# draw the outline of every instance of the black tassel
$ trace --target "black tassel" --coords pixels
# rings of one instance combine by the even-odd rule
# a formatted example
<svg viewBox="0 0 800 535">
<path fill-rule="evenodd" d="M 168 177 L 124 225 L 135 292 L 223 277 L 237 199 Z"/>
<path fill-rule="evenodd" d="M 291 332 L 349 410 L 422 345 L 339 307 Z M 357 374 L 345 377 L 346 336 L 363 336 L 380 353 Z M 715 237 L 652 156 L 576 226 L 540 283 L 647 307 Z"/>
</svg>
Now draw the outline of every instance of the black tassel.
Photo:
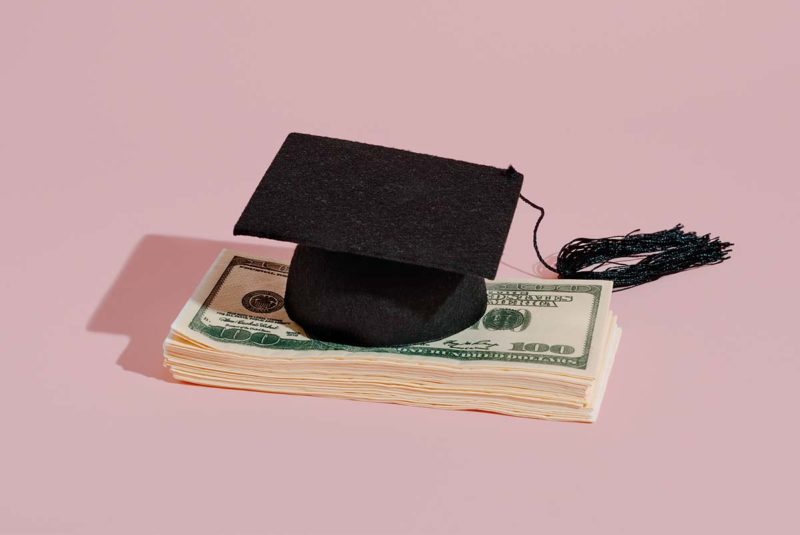
<svg viewBox="0 0 800 535">
<path fill-rule="evenodd" d="M 540 263 L 563 278 L 580 279 L 597 279 L 614 281 L 614 291 L 623 290 L 654 281 L 664 276 L 707 265 L 719 264 L 730 257 L 732 243 L 720 241 L 719 237 L 711 238 L 709 234 L 699 236 L 694 232 L 685 232 L 681 223 L 670 229 L 642 235 L 638 229 L 625 235 L 594 239 L 578 238 L 571 241 L 562 248 L 558 254 L 555 267 L 547 263 L 540 253 L 538 245 L 538 230 L 545 213 L 543 208 L 521 195 L 522 200 L 540 212 L 533 233 L 533 246 Z"/>
</svg>

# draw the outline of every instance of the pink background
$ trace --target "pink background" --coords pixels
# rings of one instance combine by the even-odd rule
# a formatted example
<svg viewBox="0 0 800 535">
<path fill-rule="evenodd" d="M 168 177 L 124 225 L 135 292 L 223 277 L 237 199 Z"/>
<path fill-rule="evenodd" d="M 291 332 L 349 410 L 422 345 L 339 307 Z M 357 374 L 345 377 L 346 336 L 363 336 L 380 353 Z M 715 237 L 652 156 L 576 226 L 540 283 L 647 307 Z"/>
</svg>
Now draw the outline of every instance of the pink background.
<svg viewBox="0 0 800 535">
<path fill-rule="evenodd" d="M 0 391 L 0 530 L 9 533 L 675 533 L 797 533 L 798 433 L 798 140 L 800 136 L 800 9 L 797 2 L 360 2 L 128 2 L 91 2 L 4 2 L 0 8 L 0 173 L 2 177 L 2 387 Z M 173 317 L 224 244 L 287 259 L 290 246 L 230 236 L 237 216 L 286 134 L 292 130 L 342 137 L 501 166 L 512 163 L 526 175 L 524 192 L 550 210 L 541 232 L 547 254 L 572 238 L 667 228 L 677 222 L 737 243 L 732 261 L 613 296 L 625 334 L 600 418 L 595 425 L 562 424 L 500 416 L 215 389 L 174 383 L 161 367 L 160 344 Z M 519 205 L 500 275 L 518 278 L 537 269 L 529 241 L 534 212 Z"/>
</svg>

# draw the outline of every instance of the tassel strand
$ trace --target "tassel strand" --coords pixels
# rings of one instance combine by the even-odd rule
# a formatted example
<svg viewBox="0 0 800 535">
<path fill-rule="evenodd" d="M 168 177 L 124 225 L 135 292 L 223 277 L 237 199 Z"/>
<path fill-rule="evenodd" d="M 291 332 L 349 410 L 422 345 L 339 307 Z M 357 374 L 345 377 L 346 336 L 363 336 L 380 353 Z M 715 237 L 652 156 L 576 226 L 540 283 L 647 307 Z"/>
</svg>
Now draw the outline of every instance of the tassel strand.
<svg viewBox="0 0 800 535">
<path fill-rule="evenodd" d="M 711 238 L 709 234 L 701 235 L 683 230 L 683 225 L 678 224 L 673 228 L 652 233 L 641 234 L 638 229 L 624 235 L 605 238 L 577 238 L 565 245 L 558 254 L 555 266 L 550 265 L 541 255 L 538 244 L 538 231 L 545 214 L 544 209 L 520 194 L 524 202 L 540 212 L 533 231 L 533 249 L 543 266 L 563 278 L 611 280 L 614 284 L 614 291 L 624 290 L 657 280 L 664 276 L 707 265 L 718 264 L 730 258 L 732 243 L 721 241 L 719 237 Z"/>
</svg>

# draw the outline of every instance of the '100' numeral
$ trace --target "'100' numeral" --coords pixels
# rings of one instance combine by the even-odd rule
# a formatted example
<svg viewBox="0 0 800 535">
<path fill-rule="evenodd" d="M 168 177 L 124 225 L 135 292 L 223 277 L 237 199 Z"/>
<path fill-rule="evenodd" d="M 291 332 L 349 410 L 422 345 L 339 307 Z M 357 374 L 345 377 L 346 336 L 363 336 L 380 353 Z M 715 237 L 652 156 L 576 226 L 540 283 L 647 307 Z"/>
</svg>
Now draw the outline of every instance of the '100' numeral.
<svg viewBox="0 0 800 535">
<path fill-rule="evenodd" d="M 521 351 L 533 353 L 545 353 L 549 352 L 562 355 L 568 355 L 575 352 L 575 348 L 571 346 L 562 344 L 552 345 L 541 343 L 532 343 L 516 342 L 512 344 L 511 351 Z"/>
</svg>

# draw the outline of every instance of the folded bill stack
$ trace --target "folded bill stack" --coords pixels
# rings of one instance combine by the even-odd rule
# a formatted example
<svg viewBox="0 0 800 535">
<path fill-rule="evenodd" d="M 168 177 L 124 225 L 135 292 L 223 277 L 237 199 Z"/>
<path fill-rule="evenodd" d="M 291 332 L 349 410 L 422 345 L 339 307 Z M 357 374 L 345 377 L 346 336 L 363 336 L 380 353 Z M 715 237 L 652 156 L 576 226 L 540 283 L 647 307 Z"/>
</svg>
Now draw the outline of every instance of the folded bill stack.
<svg viewBox="0 0 800 535">
<path fill-rule="evenodd" d="M 223 250 L 174 322 L 164 343 L 164 362 L 176 379 L 197 384 L 277 393 L 321 396 L 449 409 L 486 411 L 516 416 L 580 422 L 596 421 L 622 333 L 610 308 L 611 282 L 584 280 L 500 280 L 487 283 L 488 306 L 482 318 L 466 330 L 437 341 L 388 347 L 358 347 L 324 342 L 307 337 L 286 312 L 284 302 L 288 265 Z"/>
</svg>

